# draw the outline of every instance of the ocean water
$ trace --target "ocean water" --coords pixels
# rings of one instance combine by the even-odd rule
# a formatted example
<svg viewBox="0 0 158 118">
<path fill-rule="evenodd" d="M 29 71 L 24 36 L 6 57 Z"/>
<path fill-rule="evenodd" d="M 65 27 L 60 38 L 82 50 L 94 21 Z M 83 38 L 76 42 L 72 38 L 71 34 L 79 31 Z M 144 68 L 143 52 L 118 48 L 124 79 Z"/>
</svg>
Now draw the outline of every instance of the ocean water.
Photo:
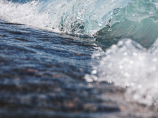
<svg viewBox="0 0 158 118">
<path fill-rule="evenodd" d="M 131 110 L 117 113 L 123 109 L 121 106 L 124 99 L 127 103 L 124 104 L 137 103 L 150 107 L 152 106 L 157 107 L 158 99 L 158 95 L 157 91 L 158 87 L 158 25 L 158 0 L 89 0 L 85 1 L 81 0 L 0 0 L 0 88 L 0 115 L 3 117 L 22 117 L 24 113 L 26 117 L 42 117 L 46 118 L 53 117 L 87 118 L 100 117 L 119 117 L 137 117 L 129 115 Z M 104 91 L 109 96 L 117 95 L 118 99 L 113 101 L 104 96 Z M 111 112 L 115 114 L 106 114 Z"/>
</svg>

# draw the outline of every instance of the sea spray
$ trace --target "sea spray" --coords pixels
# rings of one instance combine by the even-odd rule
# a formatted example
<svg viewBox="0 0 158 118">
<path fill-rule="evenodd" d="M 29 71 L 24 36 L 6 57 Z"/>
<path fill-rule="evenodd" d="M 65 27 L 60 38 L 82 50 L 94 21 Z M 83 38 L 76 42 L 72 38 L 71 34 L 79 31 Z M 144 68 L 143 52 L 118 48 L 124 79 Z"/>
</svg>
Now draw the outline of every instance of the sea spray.
<svg viewBox="0 0 158 118">
<path fill-rule="evenodd" d="M 154 54 L 157 52 L 157 47 L 158 45 L 153 44 L 152 49 L 147 50 L 137 43 L 133 41 L 130 39 L 125 39 L 120 41 L 119 41 L 117 45 L 112 46 L 108 49 L 105 52 L 100 50 L 93 54 L 93 70 L 91 75 L 86 75 L 85 78 L 88 82 L 96 81 L 100 82 L 105 81 L 110 83 L 114 83 L 116 86 L 125 87 L 127 88 L 125 96 L 127 96 L 126 99 L 132 101 L 145 104 L 148 105 L 153 105 L 158 103 L 158 95 L 157 91 L 158 87 L 158 72 L 157 74 L 158 68 L 158 56 Z"/>
</svg>

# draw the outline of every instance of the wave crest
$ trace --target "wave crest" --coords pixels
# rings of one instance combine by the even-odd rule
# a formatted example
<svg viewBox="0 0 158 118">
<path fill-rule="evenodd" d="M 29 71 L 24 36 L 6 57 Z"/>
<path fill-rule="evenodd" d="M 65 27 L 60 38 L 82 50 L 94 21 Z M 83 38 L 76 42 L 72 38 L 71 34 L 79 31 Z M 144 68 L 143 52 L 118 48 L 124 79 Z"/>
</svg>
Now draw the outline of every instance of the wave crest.
<svg viewBox="0 0 158 118">
<path fill-rule="evenodd" d="M 149 48 L 157 38 L 158 36 L 158 32 L 157 34 L 158 28 L 158 15 L 157 17 L 158 11 L 158 2 L 146 0 L 147 1 L 141 0 L 132 0 L 132 1 L 128 3 L 128 4 L 125 8 L 121 9 L 119 13 L 114 16 L 110 24 L 112 31 L 108 31 L 109 27 L 106 27 L 97 32 L 96 35 L 97 40 L 99 41 L 101 45 L 109 47 L 114 43 L 117 43 L 120 39 L 125 38 L 130 38 L 135 41 L 139 43 L 144 47 Z M 109 41 L 110 39 L 110 43 Z"/>
<path fill-rule="evenodd" d="M 83 0 L 45 0 L 47 1 L 39 0 L 13 0 L 11 1 L 15 1 L 10 3 L 11 0 L 8 2 L 2 2 L 5 0 L 1 0 L 0 5 L 0 18 L 6 20 L 10 22 L 13 22 L 25 24 L 46 29 L 49 29 L 54 31 L 58 30 L 59 31 L 66 32 L 70 34 L 82 34 L 91 35 L 99 30 L 104 27 L 105 27 L 113 15 L 113 10 L 124 6 L 127 5 L 127 4 L 129 0 L 87 0 L 86 2 Z"/>
</svg>

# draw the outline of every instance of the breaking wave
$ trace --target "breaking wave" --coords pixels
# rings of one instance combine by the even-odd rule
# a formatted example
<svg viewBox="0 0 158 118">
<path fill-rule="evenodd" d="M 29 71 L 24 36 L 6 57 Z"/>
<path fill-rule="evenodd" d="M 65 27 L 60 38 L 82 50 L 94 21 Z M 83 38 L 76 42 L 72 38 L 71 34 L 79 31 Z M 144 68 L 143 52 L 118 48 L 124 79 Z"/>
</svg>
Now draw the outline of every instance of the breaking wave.
<svg viewBox="0 0 158 118">
<path fill-rule="evenodd" d="M 70 34 L 82 34 L 91 35 L 101 29 L 105 27 L 106 27 L 106 25 L 112 17 L 114 11 L 117 12 L 117 8 L 121 8 L 127 4 L 129 0 L 86 0 L 88 1 L 80 0 L 29 0 L 0 0 L 0 18 L 9 21 L 9 22 L 26 24 L 34 27 L 46 29 L 54 31 L 66 32 Z"/>
</svg>

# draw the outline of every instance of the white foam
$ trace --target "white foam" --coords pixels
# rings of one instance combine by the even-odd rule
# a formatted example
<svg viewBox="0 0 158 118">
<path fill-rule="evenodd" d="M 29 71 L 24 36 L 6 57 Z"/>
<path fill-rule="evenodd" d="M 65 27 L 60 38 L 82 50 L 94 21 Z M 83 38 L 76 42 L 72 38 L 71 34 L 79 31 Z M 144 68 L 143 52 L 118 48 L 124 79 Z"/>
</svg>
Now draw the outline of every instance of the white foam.
<svg viewBox="0 0 158 118">
<path fill-rule="evenodd" d="M 41 3 L 37 1 L 34 1 L 23 4 L 17 3 L 8 2 L 3 0 L 0 0 L 0 19 L 1 19 L 14 23 L 19 23 L 28 25 L 32 27 L 43 29 L 52 30 L 53 25 L 51 23 L 50 14 L 47 12 L 41 12 L 39 11 L 40 7 L 40 5 Z M 57 29 L 54 30 L 58 31 Z"/>
<path fill-rule="evenodd" d="M 2 19 L 15 23 L 27 24 L 27 25 L 39 28 L 58 31 L 62 29 L 64 32 L 76 34 L 81 33 L 91 35 L 96 32 L 102 28 L 106 26 L 106 23 L 112 15 L 115 8 L 118 8 L 126 5 L 130 0 L 87 0 L 86 2 L 83 0 L 54 0 L 40 1 L 36 0 L 31 2 L 23 3 L 25 4 L 19 3 L 8 2 L 5 0 L 0 0 L 0 19 Z"/>
<path fill-rule="evenodd" d="M 95 52 L 92 57 L 93 57 L 93 66 L 94 70 L 93 70 L 91 75 L 86 75 L 85 78 L 88 82 L 95 81 L 102 81 L 113 82 L 116 86 L 127 87 L 126 95 L 127 100 L 130 100 L 149 105 L 157 104 L 158 100 L 158 91 L 157 93 L 158 87 L 158 55 L 155 55 L 158 49 L 158 39 L 155 43 L 149 50 L 145 49 L 138 44 L 129 39 L 125 39 L 120 41 L 117 45 L 114 45 L 109 49 L 106 52 L 102 51 Z"/>
</svg>

